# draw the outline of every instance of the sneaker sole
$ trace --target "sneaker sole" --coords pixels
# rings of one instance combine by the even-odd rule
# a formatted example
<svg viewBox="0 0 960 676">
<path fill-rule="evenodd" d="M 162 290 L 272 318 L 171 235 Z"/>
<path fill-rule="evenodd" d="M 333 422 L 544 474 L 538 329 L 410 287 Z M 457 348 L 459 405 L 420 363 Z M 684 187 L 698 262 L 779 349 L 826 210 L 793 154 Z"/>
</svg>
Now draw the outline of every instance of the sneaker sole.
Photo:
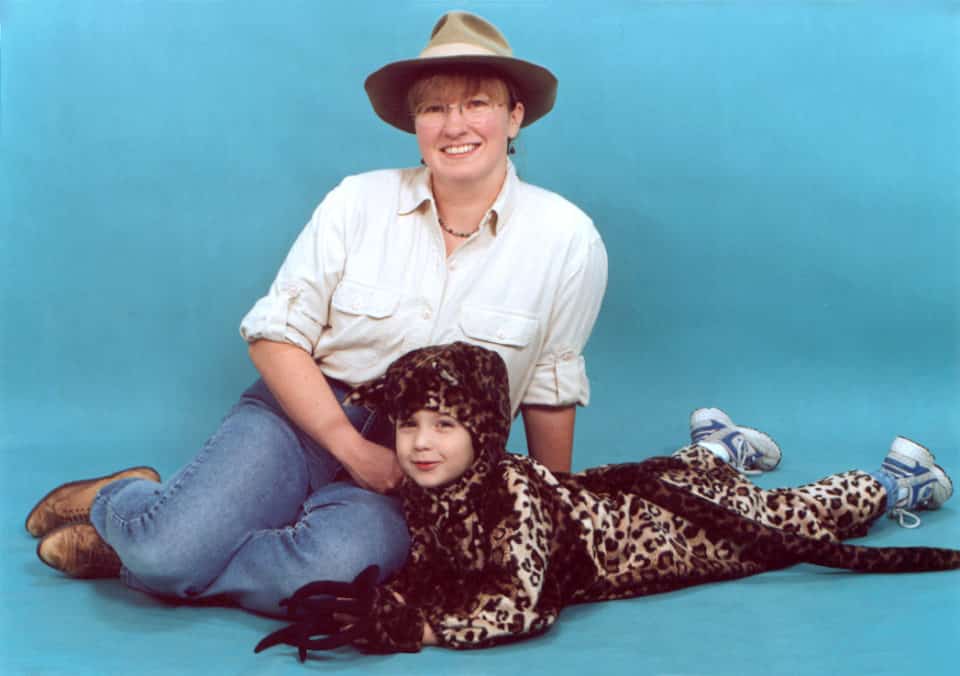
<svg viewBox="0 0 960 676">
<path fill-rule="evenodd" d="M 944 503 L 952 497 L 953 491 L 953 481 L 940 465 L 934 464 L 931 471 L 936 475 L 938 475 L 938 482 L 934 489 L 932 496 L 938 496 L 937 487 L 945 491 L 945 495 L 942 495 L 942 499 L 932 499 L 927 505 L 926 509 L 935 510 L 941 508 Z M 942 481 L 939 480 L 942 476 Z"/>
<path fill-rule="evenodd" d="M 766 464 L 757 468 L 766 471 L 772 471 L 778 467 L 782 459 L 782 452 L 778 443 L 768 434 L 754 428 L 742 426 L 737 426 L 749 443 L 757 448 L 761 448 L 776 458 L 770 466 Z M 764 460 L 769 462 L 769 459 L 765 455 Z"/>
<path fill-rule="evenodd" d="M 897 436 L 891 444 L 889 452 L 907 458 L 927 467 L 932 467 L 935 463 L 935 455 L 926 447 L 903 436 Z"/>
</svg>

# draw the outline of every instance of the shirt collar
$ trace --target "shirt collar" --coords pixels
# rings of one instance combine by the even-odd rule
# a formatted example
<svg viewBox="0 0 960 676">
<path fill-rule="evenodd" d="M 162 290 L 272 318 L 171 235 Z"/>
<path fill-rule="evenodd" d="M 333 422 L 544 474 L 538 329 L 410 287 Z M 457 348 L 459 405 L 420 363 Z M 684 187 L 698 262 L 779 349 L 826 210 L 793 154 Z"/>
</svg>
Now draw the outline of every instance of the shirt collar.
<svg viewBox="0 0 960 676">
<path fill-rule="evenodd" d="M 421 167 L 410 171 L 406 171 L 401 182 L 398 206 L 398 215 L 409 215 L 422 209 L 428 203 L 432 202 L 433 198 L 430 186 L 430 176 L 428 167 Z"/>
<path fill-rule="evenodd" d="M 426 210 L 434 199 L 430 185 L 430 172 L 428 167 L 421 167 L 410 172 L 401 183 L 398 207 L 398 215 L 408 215 Z M 494 236 L 507 225 L 515 202 L 516 186 L 519 181 L 513 162 L 508 159 L 507 164 L 507 174 L 500 192 L 489 210 L 491 217 L 488 221 Z"/>
</svg>

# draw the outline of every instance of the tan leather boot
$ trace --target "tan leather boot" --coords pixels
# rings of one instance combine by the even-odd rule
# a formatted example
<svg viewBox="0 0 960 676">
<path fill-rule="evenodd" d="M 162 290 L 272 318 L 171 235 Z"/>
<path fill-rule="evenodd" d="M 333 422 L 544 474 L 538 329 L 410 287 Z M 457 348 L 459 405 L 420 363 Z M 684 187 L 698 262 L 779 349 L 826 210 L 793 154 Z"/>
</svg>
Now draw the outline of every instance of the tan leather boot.
<svg viewBox="0 0 960 676">
<path fill-rule="evenodd" d="M 98 492 L 109 483 L 126 478 L 139 478 L 159 482 L 161 477 L 157 471 L 149 467 L 133 467 L 102 477 L 65 483 L 51 491 L 35 505 L 26 519 L 25 526 L 29 533 L 35 537 L 41 537 L 66 524 L 89 521 L 89 514 L 92 503 Z"/>
<path fill-rule="evenodd" d="M 99 578 L 118 577 L 121 567 L 121 562 L 117 554 L 100 536 L 90 523 L 79 523 L 62 526 L 48 534 L 38 543 L 37 555 L 46 564 L 74 578 Z"/>
</svg>

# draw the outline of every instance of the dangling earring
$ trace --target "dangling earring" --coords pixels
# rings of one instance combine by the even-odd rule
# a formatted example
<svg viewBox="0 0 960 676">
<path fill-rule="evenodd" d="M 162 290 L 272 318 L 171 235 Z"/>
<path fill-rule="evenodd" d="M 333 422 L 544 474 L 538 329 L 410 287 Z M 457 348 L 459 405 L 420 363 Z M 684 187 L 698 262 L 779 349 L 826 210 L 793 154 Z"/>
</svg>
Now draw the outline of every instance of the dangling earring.
<svg viewBox="0 0 960 676">
<path fill-rule="evenodd" d="M 420 160 L 420 164 L 424 166 L 426 166 L 426 163 L 424 159 L 422 157 Z"/>
<path fill-rule="evenodd" d="M 516 155 L 516 149 L 514 145 L 514 138 L 508 138 L 508 142 L 507 155 Z"/>
</svg>

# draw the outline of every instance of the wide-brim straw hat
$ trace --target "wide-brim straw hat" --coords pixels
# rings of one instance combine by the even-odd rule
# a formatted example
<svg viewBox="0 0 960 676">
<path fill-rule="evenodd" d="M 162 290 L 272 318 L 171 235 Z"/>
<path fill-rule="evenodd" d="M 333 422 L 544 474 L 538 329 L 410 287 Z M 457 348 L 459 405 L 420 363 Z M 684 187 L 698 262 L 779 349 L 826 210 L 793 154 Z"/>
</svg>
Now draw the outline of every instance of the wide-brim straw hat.
<svg viewBox="0 0 960 676">
<path fill-rule="evenodd" d="M 507 40 L 497 28 L 481 17 L 463 11 L 453 11 L 442 16 L 434 27 L 427 45 L 417 58 L 390 63 L 370 75 L 365 82 L 365 88 L 375 112 L 385 121 L 395 127 L 411 133 L 415 132 L 414 121 L 408 106 L 408 93 L 412 84 L 420 77 L 439 72 L 478 68 L 488 70 L 503 76 L 513 84 L 525 110 L 522 126 L 528 126 L 548 113 L 554 105 L 558 84 L 556 77 L 546 68 L 530 62 L 515 58 Z"/>
</svg>

